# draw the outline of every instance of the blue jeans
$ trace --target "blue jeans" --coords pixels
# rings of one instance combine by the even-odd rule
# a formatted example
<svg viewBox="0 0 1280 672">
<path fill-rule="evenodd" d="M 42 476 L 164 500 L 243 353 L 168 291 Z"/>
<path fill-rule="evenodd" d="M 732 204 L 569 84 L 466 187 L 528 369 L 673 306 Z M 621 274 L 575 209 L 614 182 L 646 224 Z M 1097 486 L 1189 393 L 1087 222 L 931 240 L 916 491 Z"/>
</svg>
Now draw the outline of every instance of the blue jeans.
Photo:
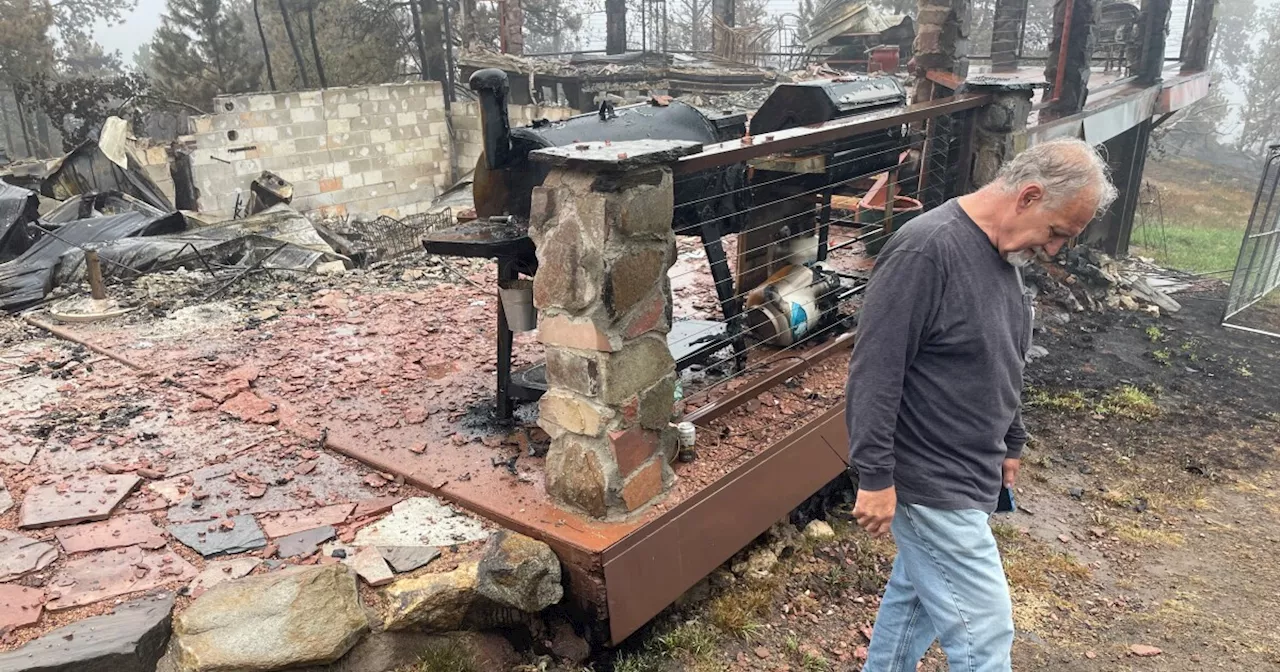
<svg viewBox="0 0 1280 672">
<path fill-rule="evenodd" d="M 939 640 L 953 672 L 1007 672 L 1011 670 L 1010 652 L 1014 636 L 1010 595 L 994 537 L 988 525 L 989 514 L 978 510 L 943 510 L 899 503 L 891 526 L 898 551 L 875 624 L 864 672 L 914 672 L 920 659 L 935 639 Z"/>
</svg>

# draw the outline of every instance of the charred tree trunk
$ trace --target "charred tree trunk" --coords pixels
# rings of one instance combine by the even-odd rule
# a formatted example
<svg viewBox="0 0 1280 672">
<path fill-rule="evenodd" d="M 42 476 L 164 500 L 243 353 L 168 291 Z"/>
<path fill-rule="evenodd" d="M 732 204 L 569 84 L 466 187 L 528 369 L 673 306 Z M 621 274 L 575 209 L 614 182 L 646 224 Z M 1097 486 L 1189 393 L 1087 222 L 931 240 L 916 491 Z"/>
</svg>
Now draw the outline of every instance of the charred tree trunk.
<svg viewBox="0 0 1280 672">
<path fill-rule="evenodd" d="M 1213 13 L 1215 0 L 1196 0 L 1193 10 L 1190 28 L 1184 36 L 1181 53 L 1183 62 L 1182 71 L 1188 73 L 1208 70 L 1210 45 L 1213 41 Z"/>
<path fill-rule="evenodd" d="M 626 0 L 605 0 L 606 22 L 606 53 L 611 54 L 620 54 L 626 51 Z"/>
<path fill-rule="evenodd" d="M 26 151 L 26 156 L 31 157 L 35 156 L 32 147 L 29 126 L 27 121 L 21 94 L 15 88 L 15 105 Z"/>
<path fill-rule="evenodd" d="M 426 45 L 426 61 L 424 65 L 428 79 L 443 82 L 447 82 L 443 43 L 444 35 L 442 17 L 440 9 L 439 0 L 419 0 L 421 9 L 421 25 Z"/>
<path fill-rule="evenodd" d="M 321 53 L 318 47 L 314 17 L 314 9 L 316 2 L 314 0 L 307 5 L 307 13 L 309 36 L 314 59 L 317 76 L 319 80 L 319 85 L 322 89 L 327 87 L 327 81 L 324 70 L 322 60 Z"/>
<path fill-rule="evenodd" d="M 0 123 L 3 123 L 4 129 L 4 135 L 6 142 L 5 148 L 11 152 L 14 148 L 14 144 L 10 121 L 6 101 L 0 95 Z"/>
<path fill-rule="evenodd" d="M 261 20 L 259 4 L 259 0 L 253 0 L 252 4 L 253 8 L 255 21 L 263 52 L 265 66 L 268 78 L 269 86 L 272 91 L 276 91 L 277 87 L 271 62 L 269 50 Z"/>
<path fill-rule="evenodd" d="M 501 46 L 503 52 L 515 55 L 523 55 L 523 9 L 521 0 L 503 0 L 500 4 L 500 10 L 503 15 L 500 23 L 501 35 Z"/>
<path fill-rule="evenodd" d="M 278 5 L 282 18 L 289 43 L 299 72 L 299 76 L 304 89 L 311 89 L 310 80 L 306 72 L 305 61 L 297 42 L 292 23 L 287 8 L 285 0 L 277 0 Z"/>
<path fill-rule="evenodd" d="M 420 9 L 417 0 L 409 0 L 409 9 L 410 13 L 415 45 L 418 54 L 420 75 L 420 79 L 424 81 L 429 79 L 428 72 L 428 58 L 422 26 Z"/>
</svg>

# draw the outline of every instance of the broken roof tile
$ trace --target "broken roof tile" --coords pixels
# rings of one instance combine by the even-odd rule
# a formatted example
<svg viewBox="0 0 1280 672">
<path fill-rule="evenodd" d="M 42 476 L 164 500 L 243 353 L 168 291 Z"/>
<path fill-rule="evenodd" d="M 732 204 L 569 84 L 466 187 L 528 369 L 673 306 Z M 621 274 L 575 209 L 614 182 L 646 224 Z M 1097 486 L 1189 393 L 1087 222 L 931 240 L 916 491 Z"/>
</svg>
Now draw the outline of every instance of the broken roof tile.
<svg viewBox="0 0 1280 672">
<path fill-rule="evenodd" d="M 41 615 L 46 597 L 43 589 L 8 584 L 0 586 L 0 632 L 7 631 L 14 628 L 35 623 Z"/>
<path fill-rule="evenodd" d="M 275 516 L 263 515 L 260 524 L 268 538 L 276 538 L 327 525 L 336 525 L 344 522 L 356 507 L 356 502 L 328 506 L 316 509 L 285 511 Z"/>
<path fill-rule="evenodd" d="M 136 545 L 163 535 L 163 531 L 154 525 L 150 516 L 144 513 L 120 515 L 104 521 L 59 528 L 55 534 L 65 553 L 74 553 Z"/>
<path fill-rule="evenodd" d="M 196 577 L 197 569 L 172 551 L 150 552 L 134 547 L 98 551 L 69 561 L 54 574 L 46 609 L 53 611 L 89 604 L 121 595 L 153 589 L 174 581 L 187 582 Z"/>
<path fill-rule="evenodd" d="M 320 544 L 335 537 L 335 529 L 331 526 L 327 525 L 291 534 L 276 540 L 279 546 L 278 557 L 285 558 L 310 555 L 316 551 Z"/>
<path fill-rule="evenodd" d="M 30 488 L 24 497 L 19 523 L 21 528 L 35 528 L 79 523 L 106 519 L 117 505 L 127 497 L 140 481 L 139 476 L 130 475 L 83 475 L 76 478 Z"/>
<path fill-rule="evenodd" d="M 9 581 L 46 567 L 58 557 L 58 551 L 56 545 L 14 532 L 0 530 L 0 581 Z"/>
<path fill-rule="evenodd" d="M 178 541 L 198 552 L 204 557 L 240 553 L 266 546 L 266 538 L 252 515 L 243 514 L 219 521 L 204 521 L 184 524 L 170 525 L 167 530 Z"/>
</svg>

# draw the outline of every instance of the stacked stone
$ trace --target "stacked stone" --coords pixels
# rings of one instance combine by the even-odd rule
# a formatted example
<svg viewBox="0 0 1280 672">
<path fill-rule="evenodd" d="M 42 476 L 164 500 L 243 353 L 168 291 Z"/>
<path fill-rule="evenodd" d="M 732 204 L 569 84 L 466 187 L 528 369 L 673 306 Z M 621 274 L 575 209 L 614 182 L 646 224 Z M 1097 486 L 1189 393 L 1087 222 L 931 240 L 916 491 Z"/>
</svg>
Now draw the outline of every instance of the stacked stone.
<svg viewBox="0 0 1280 672">
<path fill-rule="evenodd" d="M 970 0 L 921 0 L 918 13 L 917 32 L 913 45 L 912 72 L 916 79 L 912 102 L 928 101 L 931 97 L 932 85 L 925 77 L 928 71 L 944 71 L 963 77 L 967 76 L 968 58 L 968 36 L 970 21 Z"/>
<path fill-rule="evenodd" d="M 553 159 L 552 154 L 577 151 L 599 160 L 578 159 L 555 168 L 533 194 L 530 227 L 540 265 L 534 281 L 534 301 L 542 316 L 538 337 L 546 347 L 548 392 L 540 400 L 540 424 L 553 439 L 546 461 L 546 488 L 556 503 L 598 518 L 627 516 L 660 496 L 675 480 L 669 464 L 675 453 L 676 438 L 670 426 L 676 381 L 675 364 L 665 339 L 671 324 L 671 293 L 667 272 L 675 257 L 671 159 L 698 148 L 692 143 L 646 143 L 586 144 L 534 153 L 537 160 Z"/>
<path fill-rule="evenodd" d="M 971 173 L 972 184 L 967 190 L 975 190 L 994 180 L 1003 164 L 1010 160 L 1025 147 L 1025 132 L 1032 105 L 1034 85 L 1029 82 L 971 86 L 971 90 L 978 93 L 990 93 L 993 101 L 979 110 L 975 132 L 973 166 Z"/>
</svg>

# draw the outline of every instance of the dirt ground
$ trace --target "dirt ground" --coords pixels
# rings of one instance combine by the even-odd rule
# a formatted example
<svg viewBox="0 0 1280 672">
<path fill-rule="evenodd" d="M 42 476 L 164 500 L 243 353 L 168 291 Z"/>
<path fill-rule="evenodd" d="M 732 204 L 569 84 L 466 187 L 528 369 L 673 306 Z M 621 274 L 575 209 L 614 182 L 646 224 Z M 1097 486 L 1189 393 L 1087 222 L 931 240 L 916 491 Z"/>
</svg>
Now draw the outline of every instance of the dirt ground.
<svg viewBox="0 0 1280 672">
<path fill-rule="evenodd" d="M 1280 443 L 1280 341 L 1218 326 L 1226 289 L 1218 285 L 1209 291 L 1178 295 L 1183 311 L 1159 318 L 1126 311 L 1072 314 L 1066 324 L 1046 327 L 1036 338 L 1050 353 L 1029 366 L 1026 420 L 1032 436 L 1017 491 L 1021 511 L 992 520 L 1013 592 L 1017 633 L 1013 662 L 1016 670 L 1280 670 L 1280 586 L 1280 473 L 1276 458 Z M 859 670 L 893 552 L 892 541 L 873 541 L 848 522 L 848 503 L 829 510 L 835 539 L 815 541 L 787 534 L 763 536 L 761 546 L 781 550 L 781 561 L 768 576 L 740 577 L 722 570 L 622 647 L 594 663 L 594 670 Z M 945 658 L 935 646 L 921 670 L 946 670 Z M 1280 310 L 1264 309 L 1254 319 L 1280 328 Z"/>
</svg>

